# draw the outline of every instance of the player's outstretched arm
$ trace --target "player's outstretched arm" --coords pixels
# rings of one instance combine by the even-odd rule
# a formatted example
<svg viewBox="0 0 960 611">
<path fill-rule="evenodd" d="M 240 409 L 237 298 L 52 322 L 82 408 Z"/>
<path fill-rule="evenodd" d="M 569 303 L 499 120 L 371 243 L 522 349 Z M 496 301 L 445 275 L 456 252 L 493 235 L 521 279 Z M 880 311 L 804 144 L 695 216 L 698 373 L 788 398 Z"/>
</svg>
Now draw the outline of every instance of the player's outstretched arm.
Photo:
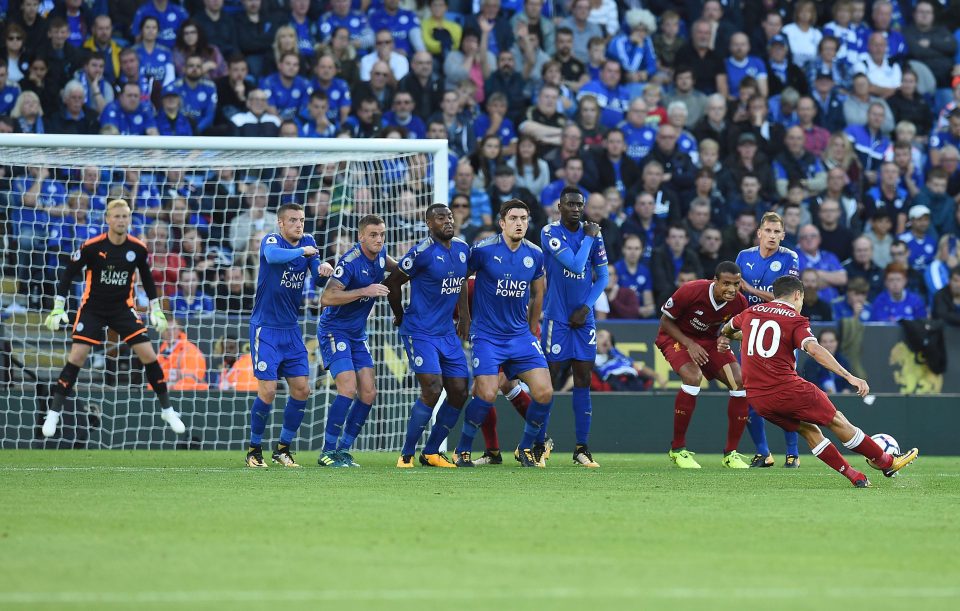
<svg viewBox="0 0 960 611">
<path fill-rule="evenodd" d="M 818 343 L 815 339 L 811 338 L 803 343 L 802 348 L 823 367 L 840 376 L 852 386 L 860 397 L 865 397 L 869 392 L 869 386 L 866 381 L 853 375 L 840 365 L 832 354 Z"/>
<path fill-rule="evenodd" d="M 399 327 L 403 320 L 402 287 L 410 278 L 401 270 L 390 274 L 384 282 L 390 292 L 387 297 L 391 309 L 394 315 L 394 325 Z"/>
<path fill-rule="evenodd" d="M 578 275 L 583 273 L 594 244 L 595 239 L 592 235 L 586 234 L 580 246 L 580 249 L 575 253 L 569 248 L 564 248 L 558 252 L 554 253 L 555 258 L 567 271 Z M 548 252 L 550 249 L 551 242 L 548 246 Z M 555 237 L 550 240 L 555 240 Z"/>
</svg>

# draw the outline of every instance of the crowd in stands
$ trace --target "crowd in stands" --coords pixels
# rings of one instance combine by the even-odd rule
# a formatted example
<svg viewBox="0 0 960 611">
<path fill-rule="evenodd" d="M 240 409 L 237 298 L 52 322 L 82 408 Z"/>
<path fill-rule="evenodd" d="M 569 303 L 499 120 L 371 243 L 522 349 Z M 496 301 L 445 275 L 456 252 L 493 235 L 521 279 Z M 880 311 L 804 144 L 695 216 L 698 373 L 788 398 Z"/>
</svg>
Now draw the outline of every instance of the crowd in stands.
<svg viewBox="0 0 960 611">
<path fill-rule="evenodd" d="M 712 276 L 716 264 L 755 244 L 759 217 L 774 209 L 785 219 L 786 246 L 798 252 L 808 297 L 804 313 L 816 320 L 894 321 L 932 316 L 956 325 L 960 316 L 957 239 L 960 227 L 960 3 L 946 0 L 429 0 L 148 0 L 144 3 L 105 0 L 10 0 L 2 17 L 6 62 L 0 62 L 0 132 L 88 134 L 327 138 L 443 138 L 450 144 L 450 201 L 459 235 L 470 243 L 494 233 L 498 203 L 517 196 L 533 208 L 529 238 L 537 243 L 541 226 L 557 218 L 556 202 L 563 187 L 576 185 L 586 197 L 585 217 L 601 225 L 612 280 L 596 308 L 600 319 L 656 319 L 661 304 L 686 280 Z M 84 238 L 99 233 L 106 199 L 128 197 L 136 212 L 134 232 L 148 242 L 155 276 L 178 319 L 250 309 L 258 238 L 275 225 L 275 206 L 292 200 L 307 206 L 308 231 L 321 236 L 331 257 L 351 241 L 335 229 L 386 197 L 400 214 L 388 238 L 395 257 L 426 234 L 418 214 L 430 202 L 432 166 L 424 155 L 391 164 L 365 185 L 340 182 L 337 164 L 235 171 L 2 167 L 8 237 L 18 244 L 21 290 L 37 308 L 58 264 Z"/>
</svg>

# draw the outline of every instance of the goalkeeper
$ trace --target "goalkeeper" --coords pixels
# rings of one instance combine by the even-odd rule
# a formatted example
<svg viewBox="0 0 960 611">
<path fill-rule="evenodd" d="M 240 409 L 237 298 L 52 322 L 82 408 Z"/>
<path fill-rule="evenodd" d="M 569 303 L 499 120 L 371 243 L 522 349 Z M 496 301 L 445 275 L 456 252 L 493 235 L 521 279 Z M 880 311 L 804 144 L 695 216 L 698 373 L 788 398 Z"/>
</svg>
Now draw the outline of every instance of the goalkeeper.
<svg viewBox="0 0 960 611">
<path fill-rule="evenodd" d="M 155 392 L 162 408 L 161 417 L 177 435 L 186 431 L 178 413 L 172 408 L 163 371 L 147 334 L 147 329 L 134 309 L 133 286 L 137 271 L 150 301 L 149 323 L 161 334 L 166 329 L 167 323 L 147 261 L 148 253 L 145 243 L 127 234 L 131 219 L 131 209 L 126 201 L 118 199 L 108 202 L 105 217 L 107 232 L 86 241 L 73 255 L 59 282 L 53 310 L 45 319 L 45 327 L 56 332 L 68 319 L 65 309 L 66 297 L 74 279 L 85 268 L 85 288 L 72 330 L 73 341 L 66 363 L 53 389 L 51 402 L 42 427 L 44 437 L 55 436 L 62 406 L 76 383 L 79 373 L 93 346 L 101 345 L 104 340 L 104 326 L 113 329 L 131 348 L 144 365 L 147 378 Z"/>
</svg>

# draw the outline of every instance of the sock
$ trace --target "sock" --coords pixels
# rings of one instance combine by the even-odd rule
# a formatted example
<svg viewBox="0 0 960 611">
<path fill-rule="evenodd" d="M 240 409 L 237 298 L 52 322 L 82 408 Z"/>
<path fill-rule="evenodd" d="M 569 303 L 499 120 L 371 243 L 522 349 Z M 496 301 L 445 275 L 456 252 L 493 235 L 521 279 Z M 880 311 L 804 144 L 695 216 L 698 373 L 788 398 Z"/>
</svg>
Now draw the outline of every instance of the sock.
<svg viewBox="0 0 960 611">
<path fill-rule="evenodd" d="M 852 482 L 863 477 L 862 473 L 852 468 L 832 443 L 828 439 L 824 439 L 822 442 L 812 449 L 812 453 L 829 466 L 846 477 Z"/>
<path fill-rule="evenodd" d="M 784 431 L 784 435 L 786 446 L 786 454 L 788 455 L 799 456 L 799 450 L 798 446 L 799 440 L 799 434 L 796 432 Z"/>
<path fill-rule="evenodd" d="M 419 398 L 413 405 L 408 422 L 405 440 L 401 453 L 405 456 L 410 456 L 415 453 L 416 447 L 433 412 L 432 408 L 423 403 Z"/>
<path fill-rule="evenodd" d="M 546 439 L 548 431 L 550 416 L 549 412 L 543 417 L 543 422 L 537 434 L 535 439 L 535 443 L 540 444 L 545 444 Z"/>
<path fill-rule="evenodd" d="M 327 411 L 324 437 L 323 452 L 327 452 L 336 450 L 339 439 L 343 431 L 347 416 L 354 399 L 338 394 L 333 401 Z"/>
<path fill-rule="evenodd" d="M 518 414 L 525 419 L 527 414 L 527 411 L 532 401 L 530 395 L 523 390 L 521 386 L 518 385 L 507 397 L 515 408 Z"/>
<path fill-rule="evenodd" d="M 251 429 L 250 446 L 260 448 L 262 441 L 262 436 L 265 430 L 270 412 L 273 406 L 261 400 L 258 395 L 254 400 L 251 408 L 250 417 Z"/>
<path fill-rule="evenodd" d="M 283 423 L 280 436 L 280 443 L 286 446 L 290 446 L 304 418 L 305 414 L 306 401 L 294 399 L 293 397 L 288 397 L 284 410 L 283 419 Z"/>
<path fill-rule="evenodd" d="M 592 402 L 589 388 L 584 388 L 574 387 L 572 391 L 572 404 L 574 416 L 576 441 L 577 445 L 586 445 L 588 441 L 591 426 L 592 412 Z"/>
<path fill-rule="evenodd" d="M 364 403 L 357 399 L 350 410 L 343 433 L 337 445 L 337 450 L 348 451 L 350 450 L 356 438 L 360 433 L 372 407 L 372 405 Z"/>
<path fill-rule="evenodd" d="M 488 411 L 492 408 L 492 404 L 477 397 L 473 397 L 464 409 L 464 423 L 462 429 L 461 437 L 456 449 L 457 453 L 472 451 L 472 446 L 477 430 L 485 419 Z"/>
<path fill-rule="evenodd" d="M 875 441 L 870 437 L 865 435 L 860 428 L 856 428 L 854 434 L 850 440 L 843 442 L 844 447 L 854 451 L 873 461 L 879 468 L 884 469 L 889 468 L 893 461 L 892 455 L 885 453 Z"/>
<path fill-rule="evenodd" d="M 752 407 L 748 406 L 748 420 L 747 427 L 752 440 L 756 447 L 756 453 L 766 457 L 770 453 L 765 434 L 764 419 L 756 413 Z"/>
<path fill-rule="evenodd" d="M 146 376 L 150 384 L 153 388 L 160 404 L 162 408 L 171 408 L 171 403 L 169 399 L 168 390 L 164 373 L 158 361 L 144 365 Z"/>
<path fill-rule="evenodd" d="M 534 401 L 531 402 L 527 411 L 526 421 L 523 434 L 520 441 L 519 448 L 524 449 L 531 448 L 540 431 L 545 427 L 553 402 L 552 399 L 549 403 L 545 404 Z"/>
<path fill-rule="evenodd" d="M 488 412 L 487 416 L 480 427 L 483 435 L 487 451 L 495 450 L 499 450 L 500 447 L 497 430 L 497 411 L 495 407 L 491 407 Z"/>
<path fill-rule="evenodd" d="M 449 435 L 456 423 L 462 410 L 452 407 L 445 400 L 440 407 L 437 414 L 434 425 L 423 449 L 423 454 L 435 454 L 439 452 L 440 445 Z"/>
<path fill-rule="evenodd" d="M 80 367 L 69 362 L 64 365 L 56 384 L 53 385 L 51 401 L 48 410 L 53 411 L 60 412 L 67 396 L 69 395 L 75 384 L 80 371 Z"/>
<path fill-rule="evenodd" d="M 728 429 L 726 445 L 724 451 L 725 454 L 736 450 L 748 420 L 748 404 L 745 390 L 733 390 L 729 392 L 728 409 Z"/>
<path fill-rule="evenodd" d="M 671 450 L 678 450 L 686 447 L 685 436 L 687 430 L 696 406 L 696 398 L 700 391 L 700 387 L 682 384 L 681 389 L 677 394 L 675 400 L 675 411 L 674 416 L 673 439 L 671 445 Z"/>
</svg>

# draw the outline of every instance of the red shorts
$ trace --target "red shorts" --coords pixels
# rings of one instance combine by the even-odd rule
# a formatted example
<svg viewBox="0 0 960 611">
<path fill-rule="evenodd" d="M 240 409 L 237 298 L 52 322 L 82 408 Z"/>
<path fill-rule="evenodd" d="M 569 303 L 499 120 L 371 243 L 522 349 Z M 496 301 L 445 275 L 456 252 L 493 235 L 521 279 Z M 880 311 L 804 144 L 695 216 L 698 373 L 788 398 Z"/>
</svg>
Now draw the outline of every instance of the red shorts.
<svg viewBox="0 0 960 611">
<path fill-rule="evenodd" d="M 834 418 L 837 410 L 826 394 L 815 385 L 807 381 L 802 381 L 798 384 L 790 386 L 773 394 L 757 396 L 748 393 L 748 399 L 753 409 L 764 418 L 788 431 L 796 431 L 801 422 L 827 426 Z"/>
<path fill-rule="evenodd" d="M 694 340 L 707 351 L 709 360 L 706 364 L 699 366 L 706 379 L 724 381 L 721 375 L 722 370 L 725 365 L 738 363 L 732 350 L 722 352 L 718 350 L 716 338 L 711 340 Z M 659 342 L 657 346 L 675 372 L 679 373 L 681 368 L 688 363 L 695 363 L 686 348 L 678 342 L 671 339 L 664 342 Z"/>
</svg>

